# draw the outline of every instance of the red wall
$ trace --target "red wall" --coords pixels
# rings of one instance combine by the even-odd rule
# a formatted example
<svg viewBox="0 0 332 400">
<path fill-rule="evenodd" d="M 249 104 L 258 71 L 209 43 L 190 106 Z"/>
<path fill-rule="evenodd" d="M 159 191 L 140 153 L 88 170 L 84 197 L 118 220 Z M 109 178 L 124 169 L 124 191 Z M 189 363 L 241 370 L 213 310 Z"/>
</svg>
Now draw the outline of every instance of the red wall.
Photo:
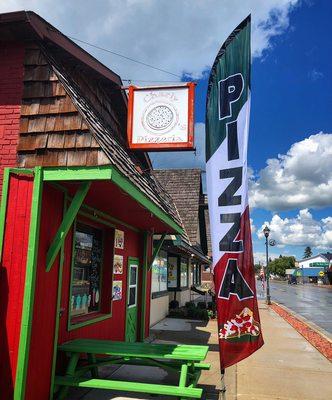
<svg viewBox="0 0 332 400">
<path fill-rule="evenodd" d="M 49 378 L 52 365 L 56 310 L 58 280 L 59 258 L 58 256 L 50 272 L 46 272 L 46 257 L 47 251 L 51 243 L 62 220 L 63 200 L 63 193 L 47 185 L 44 184 L 42 200 L 42 210 L 40 223 L 39 246 L 39 252 L 35 285 L 34 305 L 28 369 L 25 399 L 48 399 L 49 395 L 50 379 Z"/>
<path fill-rule="evenodd" d="M 62 194 L 49 186 L 45 186 L 43 194 L 43 205 L 41 221 L 38 268 L 37 272 L 35 292 L 35 302 L 28 371 L 27 381 L 26 400 L 48 398 L 50 385 L 50 374 L 52 365 L 55 324 L 56 304 L 58 277 L 58 261 L 57 259 L 50 272 L 45 272 L 45 263 L 46 253 L 60 223 L 63 206 L 63 198 Z M 142 235 L 119 225 L 117 228 L 125 232 L 125 250 L 114 249 L 115 254 L 122 254 L 124 258 L 124 273 L 120 275 L 115 275 L 115 279 L 123 281 L 123 291 L 122 300 L 112 302 L 112 317 L 103 321 L 69 331 L 67 329 L 69 301 L 69 292 L 72 256 L 72 248 L 73 230 L 69 232 L 65 245 L 65 257 L 62 286 L 61 307 L 64 311 L 60 319 L 59 337 L 57 342 L 61 343 L 76 338 L 89 338 L 119 340 L 124 340 L 125 334 L 127 267 L 128 257 L 136 257 L 140 259 L 140 266 L 142 266 L 142 256 L 143 244 Z M 104 225 L 99 225 L 104 229 L 109 229 L 112 233 L 106 235 L 106 242 L 103 246 L 108 246 L 108 251 L 105 251 L 104 268 L 109 268 L 109 272 L 112 273 L 112 254 L 114 245 L 112 228 L 108 228 Z M 81 219 L 83 223 L 90 221 Z M 92 225 L 98 226 L 92 222 L 88 222 Z"/>
<path fill-rule="evenodd" d="M 0 268 L 0 378 L 0 399 L 11 399 L 13 392 L 13 384 L 15 379 L 21 322 L 22 307 L 25 279 L 25 270 L 29 231 L 32 188 L 32 178 L 12 175 L 10 179 L 10 185 L 8 195 L 8 204 L 4 237 L 4 243 L 2 261 Z"/>
<path fill-rule="evenodd" d="M 19 130 L 20 108 L 23 89 L 24 61 L 24 47 L 22 44 L 10 43 L 0 44 L 0 197 L 1 195 L 3 168 L 16 165 L 16 150 L 19 134 Z"/>
</svg>

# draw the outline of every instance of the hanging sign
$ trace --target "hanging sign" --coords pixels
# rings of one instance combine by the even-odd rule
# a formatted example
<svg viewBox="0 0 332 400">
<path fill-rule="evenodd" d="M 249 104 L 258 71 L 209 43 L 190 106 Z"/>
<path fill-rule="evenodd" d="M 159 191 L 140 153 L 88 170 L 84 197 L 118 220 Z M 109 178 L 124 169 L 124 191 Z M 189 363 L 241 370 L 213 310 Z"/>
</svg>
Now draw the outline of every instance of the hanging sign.
<svg viewBox="0 0 332 400">
<path fill-rule="evenodd" d="M 150 151 L 187 150 L 193 149 L 194 145 L 194 93 L 195 83 L 188 83 L 183 85 L 160 87 L 143 87 L 129 86 L 129 92 L 128 113 L 127 132 L 129 148 Z"/>
</svg>

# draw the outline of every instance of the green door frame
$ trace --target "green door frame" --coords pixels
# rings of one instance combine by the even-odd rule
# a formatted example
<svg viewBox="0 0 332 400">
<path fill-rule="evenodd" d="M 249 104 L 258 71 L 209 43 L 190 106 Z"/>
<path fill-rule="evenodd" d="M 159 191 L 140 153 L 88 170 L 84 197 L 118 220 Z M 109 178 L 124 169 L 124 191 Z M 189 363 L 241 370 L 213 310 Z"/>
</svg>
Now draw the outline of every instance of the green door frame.
<svg viewBox="0 0 332 400">
<path fill-rule="evenodd" d="M 129 313 L 133 313 L 132 309 L 135 307 L 136 330 L 135 333 L 135 341 L 136 341 L 138 337 L 138 333 L 139 333 L 137 328 L 138 318 L 138 294 L 139 282 L 140 276 L 139 259 L 135 257 L 128 257 L 127 268 L 127 277 L 126 300 L 126 313 L 125 336 L 125 340 L 128 341 L 128 323 Z M 135 305 L 131 305 L 131 306 L 128 305 L 130 296 L 130 287 L 135 285 L 130 285 L 131 271 L 131 267 L 133 266 L 137 266 L 136 275 L 136 292 Z"/>
</svg>

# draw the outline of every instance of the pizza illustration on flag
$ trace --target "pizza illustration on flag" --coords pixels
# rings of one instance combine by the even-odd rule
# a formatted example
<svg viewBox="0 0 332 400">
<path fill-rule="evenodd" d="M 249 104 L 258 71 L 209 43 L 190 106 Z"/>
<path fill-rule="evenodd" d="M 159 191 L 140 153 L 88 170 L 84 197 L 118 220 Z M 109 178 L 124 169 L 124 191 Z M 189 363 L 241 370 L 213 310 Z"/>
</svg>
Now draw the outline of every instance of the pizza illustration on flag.
<svg viewBox="0 0 332 400">
<path fill-rule="evenodd" d="M 240 314 L 237 315 L 233 318 L 225 323 L 223 327 L 219 331 L 219 338 L 227 340 L 234 339 L 238 339 L 244 336 L 248 336 L 255 337 L 259 336 L 260 332 L 260 326 L 258 322 L 254 320 L 253 316 L 253 312 L 247 307 L 245 307 Z"/>
</svg>

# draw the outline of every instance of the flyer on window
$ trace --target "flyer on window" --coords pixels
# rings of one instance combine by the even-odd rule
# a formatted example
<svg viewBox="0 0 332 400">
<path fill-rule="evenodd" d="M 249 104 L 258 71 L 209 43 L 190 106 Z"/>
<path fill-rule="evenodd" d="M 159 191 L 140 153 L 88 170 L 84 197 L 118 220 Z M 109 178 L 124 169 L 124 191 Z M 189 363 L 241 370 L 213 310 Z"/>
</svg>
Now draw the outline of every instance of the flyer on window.
<svg viewBox="0 0 332 400">
<path fill-rule="evenodd" d="M 118 280 L 117 281 L 113 281 L 113 299 L 114 301 L 123 299 L 122 298 L 122 281 Z"/>
<path fill-rule="evenodd" d="M 123 274 L 123 256 L 121 255 L 114 255 L 113 268 L 113 273 L 116 274 Z"/>
<path fill-rule="evenodd" d="M 115 234 L 114 247 L 117 249 L 124 249 L 124 232 L 120 230 L 115 229 Z"/>
</svg>

